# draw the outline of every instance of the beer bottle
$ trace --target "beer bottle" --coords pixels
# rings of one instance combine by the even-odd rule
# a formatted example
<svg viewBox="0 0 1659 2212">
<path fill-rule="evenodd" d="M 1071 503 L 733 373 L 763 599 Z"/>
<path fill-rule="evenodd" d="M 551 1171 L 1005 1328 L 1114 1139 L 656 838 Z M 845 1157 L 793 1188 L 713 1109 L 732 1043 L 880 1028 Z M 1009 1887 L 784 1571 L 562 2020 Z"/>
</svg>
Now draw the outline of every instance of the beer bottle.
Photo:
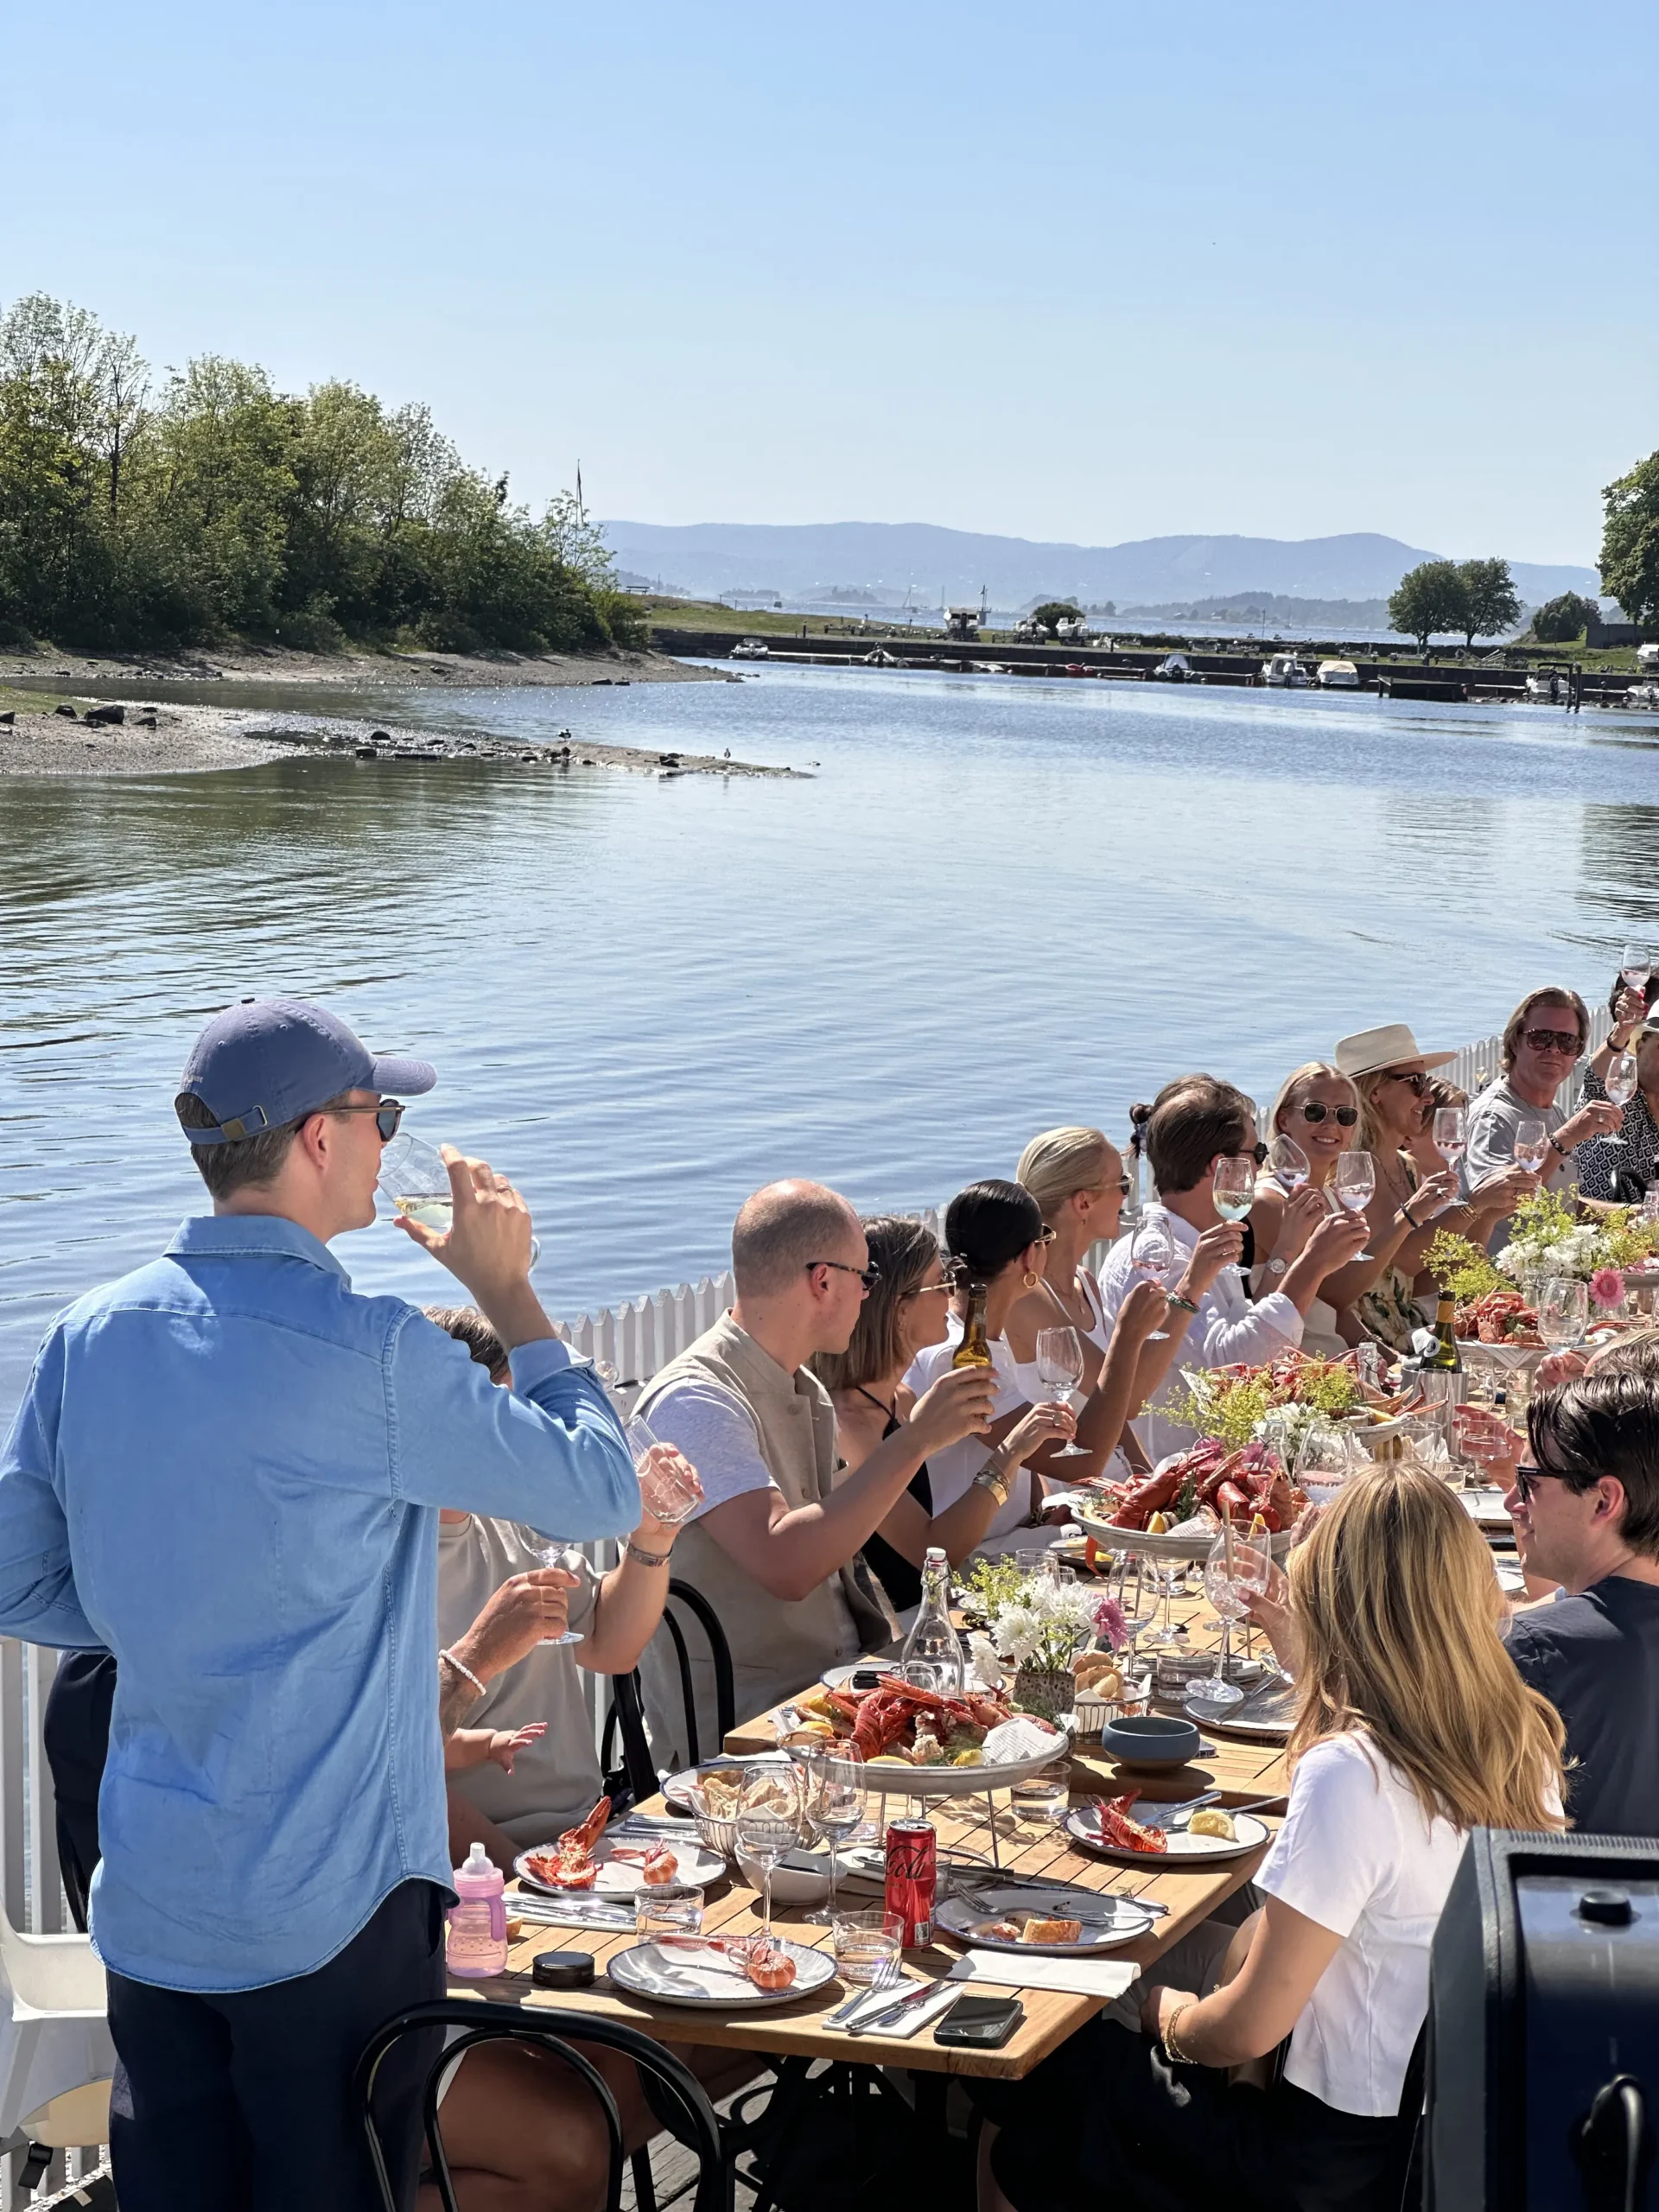
<svg viewBox="0 0 1659 2212">
<path fill-rule="evenodd" d="M 986 1327 L 987 1285 L 982 1281 L 970 1281 L 968 1287 L 969 1305 L 963 1339 L 953 1356 L 951 1367 L 989 1366 L 992 1363 Z"/>
</svg>

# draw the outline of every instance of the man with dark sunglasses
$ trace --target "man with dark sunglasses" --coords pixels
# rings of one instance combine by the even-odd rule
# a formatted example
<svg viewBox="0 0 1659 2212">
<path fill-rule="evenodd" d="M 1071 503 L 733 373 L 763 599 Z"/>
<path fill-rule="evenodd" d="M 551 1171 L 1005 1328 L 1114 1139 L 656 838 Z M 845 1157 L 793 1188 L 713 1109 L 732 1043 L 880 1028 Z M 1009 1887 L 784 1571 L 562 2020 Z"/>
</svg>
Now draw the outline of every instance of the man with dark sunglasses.
<svg viewBox="0 0 1659 2212">
<path fill-rule="evenodd" d="M 1576 992 L 1549 986 L 1528 995 L 1510 1015 L 1503 1037 L 1503 1075 L 1480 1092 L 1467 1110 L 1462 1174 L 1465 1197 L 1486 1179 L 1513 1166 L 1528 1123 L 1546 1141 L 1540 1179 L 1552 1191 L 1576 1186 L 1580 1177 L 1573 1155 L 1586 1141 L 1618 1133 L 1623 1110 L 1603 1099 L 1589 1101 L 1571 1115 L 1557 1098 L 1587 1047 L 1590 1023 L 1586 1004 Z M 1509 1217 L 1497 1221 L 1488 1236 L 1488 1249 L 1499 1252 L 1510 1237 Z M 1605 1045 L 1590 1065 L 1598 1075 L 1604 1074 L 1612 1050 Z"/>
<path fill-rule="evenodd" d="M 372 1221 L 382 1145 L 402 1110 L 387 1092 L 425 1093 L 437 1078 L 425 1062 L 375 1057 L 339 1019 L 302 1001 L 246 1001 L 209 1022 L 193 1051 L 175 1107 L 214 1209 L 185 1222 L 160 1259 L 73 1305 L 50 1332 L 0 1459 L 0 1630 L 42 1644 L 111 1652 L 117 1667 L 90 1911 L 118 2059 L 111 2120 L 117 2188 L 128 2212 L 197 2212 L 244 2200 L 353 2212 L 377 2201 L 352 2094 L 353 2070 L 370 2033 L 396 2011 L 443 1992 L 443 1905 L 449 1901 L 435 1605 L 437 1510 L 444 1504 L 587 1540 L 628 1532 L 640 1518 L 640 1491 L 618 1421 L 588 1363 L 572 1360 L 529 1283 L 530 1215 L 504 1175 L 451 1152 L 452 1230 L 404 1229 L 464 1283 L 512 1354 L 513 1389 L 499 1389 L 454 1341 L 402 1299 L 355 1295 L 328 1242 Z M 412 2204 L 418 2166 L 421 2037 L 395 2055 L 377 2100 L 399 2202 Z"/>
<path fill-rule="evenodd" d="M 1524 1679 L 1554 1705 L 1567 1728 L 1568 1812 L 1579 1831 L 1659 1838 L 1659 1375 L 1635 1359 L 1621 1369 L 1618 1355 L 1595 1372 L 1539 1393 L 1528 1412 L 1528 1437 L 1505 1499 L 1529 1584 L 1558 1584 L 1554 1599 L 1519 1611 L 1509 1624 L 1510 1652 Z"/>
</svg>

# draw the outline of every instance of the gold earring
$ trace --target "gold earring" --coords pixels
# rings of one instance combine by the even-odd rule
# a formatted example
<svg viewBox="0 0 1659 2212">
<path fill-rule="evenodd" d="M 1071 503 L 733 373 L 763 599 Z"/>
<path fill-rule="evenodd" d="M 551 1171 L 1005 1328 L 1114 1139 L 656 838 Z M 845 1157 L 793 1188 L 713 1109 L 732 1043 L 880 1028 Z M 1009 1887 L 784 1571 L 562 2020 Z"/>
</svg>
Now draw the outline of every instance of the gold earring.
<svg viewBox="0 0 1659 2212">
<path fill-rule="evenodd" d="M 1032 1290 L 1038 1287 L 1040 1278 L 1035 1271 L 1028 1268 L 1025 1273 L 1023 1280 L 1024 1287 L 1027 1290 Z"/>
</svg>

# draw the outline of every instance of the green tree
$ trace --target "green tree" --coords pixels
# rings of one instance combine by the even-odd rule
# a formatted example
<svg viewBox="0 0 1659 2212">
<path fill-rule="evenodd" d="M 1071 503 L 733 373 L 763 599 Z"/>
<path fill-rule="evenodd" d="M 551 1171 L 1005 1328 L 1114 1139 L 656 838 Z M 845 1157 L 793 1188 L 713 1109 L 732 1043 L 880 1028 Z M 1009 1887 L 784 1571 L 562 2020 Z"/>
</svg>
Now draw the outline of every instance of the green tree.
<svg viewBox="0 0 1659 2212">
<path fill-rule="evenodd" d="M 1588 620 L 1600 613 L 1597 602 L 1570 591 L 1545 602 L 1534 611 L 1530 626 L 1532 637 L 1537 643 L 1554 645 L 1572 643 L 1585 633 Z"/>
<path fill-rule="evenodd" d="M 1522 608 L 1507 561 L 1497 557 L 1466 561 L 1458 567 L 1465 597 L 1459 625 L 1465 631 L 1465 646 L 1471 649 L 1476 636 L 1500 637 L 1516 629 L 1521 621 Z"/>
<path fill-rule="evenodd" d="M 1030 619 L 1052 635 L 1061 620 L 1074 621 L 1081 619 L 1079 608 L 1072 602 L 1051 601 L 1042 604 L 1034 609 Z"/>
<path fill-rule="evenodd" d="M 1605 529 L 1599 563 L 1603 589 L 1617 600 L 1627 618 L 1647 632 L 1659 629 L 1659 452 L 1655 452 L 1604 490 Z"/>
<path fill-rule="evenodd" d="M 1426 654 L 1433 633 L 1457 632 L 1465 628 L 1468 592 L 1459 567 L 1447 559 L 1423 563 L 1406 574 L 1389 600 L 1388 612 L 1390 629 L 1416 639 L 1421 651 Z"/>
</svg>

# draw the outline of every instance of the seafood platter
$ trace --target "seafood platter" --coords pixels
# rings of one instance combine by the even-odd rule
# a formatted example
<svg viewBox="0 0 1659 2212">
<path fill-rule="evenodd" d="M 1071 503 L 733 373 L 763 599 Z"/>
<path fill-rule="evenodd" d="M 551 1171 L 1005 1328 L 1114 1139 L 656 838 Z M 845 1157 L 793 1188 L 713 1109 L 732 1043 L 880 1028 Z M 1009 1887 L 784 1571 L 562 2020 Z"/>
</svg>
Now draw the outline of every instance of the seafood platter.
<svg viewBox="0 0 1659 2212">
<path fill-rule="evenodd" d="M 1291 1485 L 1278 1455 L 1266 1444 L 1252 1443 L 1233 1449 L 1219 1439 L 1205 1439 L 1187 1451 L 1166 1459 L 1148 1475 L 1120 1487 L 1116 1503 L 1109 1493 L 1097 1507 L 1074 1508 L 1076 1520 L 1095 1543 L 1156 1559 L 1201 1560 L 1207 1557 L 1226 1516 L 1243 1532 L 1260 1522 L 1275 1558 L 1289 1550 L 1294 1522 L 1308 1500 Z"/>
<path fill-rule="evenodd" d="M 726 1875 L 726 1860 L 698 1842 L 667 1839 L 626 1844 L 607 1842 L 603 1834 L 611 1811 L 611 1799 L 602 1796 L 585 1821 L 550 1845 L 528 1850 L 516 1856 L 513 1869 L 525 1887 L 553 1897 L 584 1893 L 632 1898 L 641 1888 L 710 1883 Z"/>
<path fill-rule="evenodd" d="M 1065 1729 L 1031 1713 L 1016 1713 L 1006 1697 L 976 1687 L 951 1698 L 890 1675 L 881 1675 L 875 1688 L 861 1692 L 817 1686 L 795 1700 L 787 1713 L 796 1725 L 783 1726 L 779 1741 L 791 1751 L 818 1750 L 832 1760 L 837 1744 L 848 1743 L 861 1756 L 861 1766 L 848 1765 L 848 1777 L 861 1776 L 870 1788 L 887 1795 L 946 1798 L 1010 1788 L 1066 1753 L 1071 1739 Z"/>
</svg>

